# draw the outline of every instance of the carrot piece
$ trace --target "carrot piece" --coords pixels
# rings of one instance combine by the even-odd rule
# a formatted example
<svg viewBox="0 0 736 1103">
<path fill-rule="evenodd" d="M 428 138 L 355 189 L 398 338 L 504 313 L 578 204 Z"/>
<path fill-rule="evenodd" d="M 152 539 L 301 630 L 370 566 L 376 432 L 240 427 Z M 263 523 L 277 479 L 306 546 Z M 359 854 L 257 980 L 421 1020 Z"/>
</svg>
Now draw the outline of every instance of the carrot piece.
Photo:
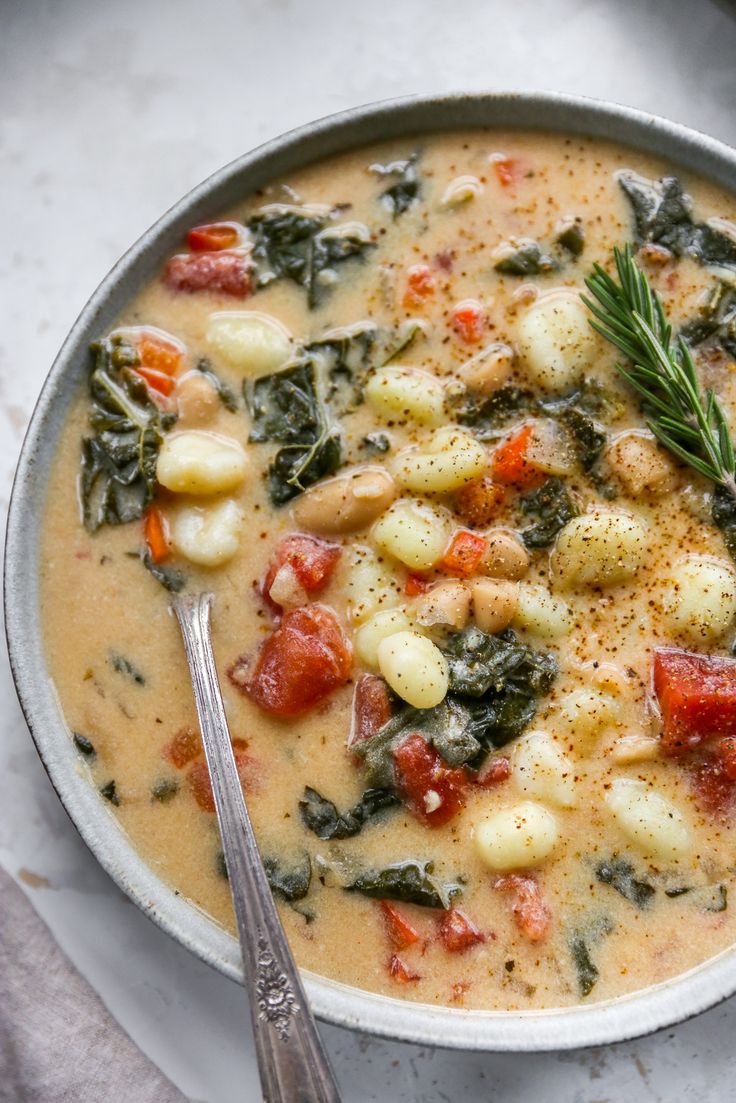
<svg viewBox="0 0 736 1103">
<path fill-rule="evenodd" d="M 497 178 L 502 187 L 509 187 L 515 184 L 524 174 L 525 168 L 519 160 L 502 155 L 495 155 L 492 159 Z"/>
<path fill-rule="evenodd" d="M 454 533 L 444 557 L 440 562 L 440 567 L 446 572 L 467 579 L 477 573 L 487 548 L 487 540 L 483 537 L 464 528 Z"/>
<path fill-rule="evenodd" d="M 467 300 L 458 304 L 452 312 L 452 324 L 455 331 L 463 342 L 467 344 L 477 344 L 482 340 L 485 329 L 485 315 L 481 304 L 474 300 Z"/>
<path fill-rule="evenodd" d="M 175 382 L 171 376 L 159 371 L 139 366 L 132 369 L 146 384 L 150 390 L 155 391 L 165 396 L 170 395 L 174 388 Z"/>
<path fill-rule="evenodd" d="M 144 517 L 144 536 L 151 560 L 156 564 L 164 561 L 168 556 L 170 551 L 166 520 L 160 510 L 152 506 L 146 510 Z"/>
<path fill-rule="evenodd" d="M 467 484 L 459 490 L 455 496 L 455 510 L 461 520 L 471 527 L 482 528 L 487 527 L 492 524 L 500 508 L 505 501 L 506 493 L 505 488 L 493 482 L 490 476 L 485 475 Z"/>
<path fill-rule="evenodd" d="M 383 917 L 387 934 L 391 945 L 397 950 L 402 950 L 415 943 L 421 938 L 420 933 L 416 929 L 390 901 L 382 900 L 379 904 Z"/>
<path fill-rule="evenodd" d="M 190 250 L 194 252 L 203 252 L 234 248 L 241 242 L 242 228 L 238 223 L 230 222 L 219 222 L 195 226 L 189 230 L 187 236 L 187 243 Z"/>
<path fill-rule="evenodd" d="M 179 342 L 167 339 L 163 334 L 144 330 L 139 336 L 135 344 L 141 360 L 141 368 L 161 373 L 170 376 L 175 374 L 179 369 L 184 353 L 183 347 Z"/>
<path fill-rule="evenodd" d="M 404 590 L 405 595 L 411 597 L 426 593 L 431 587 L 432 583 L 420 575 L 412 573 L 410 573 L 405 581 Z"/>
<path fill-rule="evenodd" d="M 500 482 L 527 489 L 541 485 L 547 476 L 528 460 L 527 453 L 533 437 L 533 425 L 527 424 L 511 436 L 497 448 L 493 458 L 493 476 Z"/>
<path fill-rule="evenodd" d="M 407 287 L 404 297 L 404 305 L 408 307 L 414 307 L 422 305 L 425 300 L 433 295 L 436 287 L 435 278 L 430 268 L 426 265 L 414 265 L 408 269 L 407 278 Z"/>
</svg>

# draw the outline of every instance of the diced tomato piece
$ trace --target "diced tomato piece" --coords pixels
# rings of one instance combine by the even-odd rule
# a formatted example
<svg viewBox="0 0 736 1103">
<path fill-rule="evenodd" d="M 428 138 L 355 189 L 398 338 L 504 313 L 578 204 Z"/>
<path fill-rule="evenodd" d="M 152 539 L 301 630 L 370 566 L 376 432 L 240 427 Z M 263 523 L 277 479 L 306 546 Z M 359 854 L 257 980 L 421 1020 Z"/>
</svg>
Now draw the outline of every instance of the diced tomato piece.
<svg viewBox="0 0 736 1103">
<path fill-rule="evenodd" d="M 276 716 L 286 717 L 299 715 L 317 706 L 335 689 L 347 681 L 352 663 L 352 649 L 332 609 L 320 604 L 313 604 L 287 612 L 279 625 L 263 643 L 250 673 L 243 679 L 243 660 L 238 660 L 228 672 L 231 680 L 265 711 Z"/>
<path fill-rule="evenodd" d="M 410 733 L 393 751 L 397 788 L 405 803 L 412 812 L 430 826 L 441 826 L 450 820 L 464 805 L 468 778 L 464 769 L 449 767 L 434 747 L 430 746 L 419 733 Z"/>
<path fill-rule="evenodd" d="M 243 227 L 234 222 L 220 222 L 216 223 L 205 224 L 194 227 L 188 231 L 187 242 L 189 249 L 194 252 L 218 251 L 224 249 L 231 249 L 239 245 L 243 236 Z"/>
<path fill-rule="evenodd" d="M 425 593 L 432 587 L 433 582 L 418 574 L 410 573 L 405 580 L 404 591 L 405 595 L 411 597 L 420 595 Z"/>
<path fill-rule="evenodd" d="M 419 974 L 408 966 L 403 960 L 396 955 L 392 955 L 389 960 L 388 967 L 389 974 L 392 979 L 402 984 L 419 981 L 421 978 Z"/>
<path fill-rule="evenodd" d="M 363 674 L 355 685 L 353 700 L 352 726 L 347 746 L 351 748 L 376 734 L 391 718 L 391 704 L 386 684 L 382 678 L 371 674 Z"/>
<path fill-rule="evenodd" d="M 307 534 L 293 533 L 283 538 L 276 548 L 261 586 L 262 596 L 275 608 L 281 608 L 271 597 L 271 588 L 278 573 L 283 567 L 291 570 L 298 585 L 308 594 L 319 592 L 327 585 L 339 560 L 342 550 L 340 546 Z"/>
<path fill-rule="evenodd" d="M 185 353 L 185 349 L 181 342 L 169 337 L 162 332 L 145 327 L 139 331 L 138 339 L 134 342 L 141 359 L 141 367 L 167 375 L 173 375 L 179 370 Z"/>
<path fill-rule="evenodd" d="M 408 307 L 420 306 L 435 293 L 436 285 L 435 276 L 427 265 L 420 264 L 410 267 L 407 274 L 407 287 L 404 297 L 404 305 Z"/>
<path fill-rule="evenodd" d="M 155 391 L 165 396 L 170 395 L 173 390 L 175 385 L 175 381 L 171 376 L 159 371 L 141 366 L 138 366 L 132 369 L 135 373 L 142 378 L 151 391 Z"/>
<path fill-rule="evenodd" d="M 543 940 L 548 934 L 551 924 L 551 911 L 543 899 L 538 883 L 534 877 L 518 874 L 511 874 L 497 879 L 493 887 L 512 896 L 512 912 L 517 926 L 529 941 L 536 943 Z"/>
<path fill-rule="evenodd" d="M 152 506 L 146 510 L 144 517 L 144 536 L 150 558 L 155 563 L 163 562 L 168 557 L 170 549 L 166 520 L 160 510 Z"/>
<path fill-rule="evenodd" d="M 164 757 L 176 767 L 180 769 L 197 757 L 203 749 L 199 732 L 192 728 L 182 728 L 163 751 Z"/>
<path fill-rule="evenodd" d="M 167 286 L 176 291 L 194 292 L 205 291 L 225 294 L 240 298 L 247 298 L 253 293 L 252 265 L 247 253 L 224 251 L 216 252 L 182 254 L 172 257 L 165 268 L 163 278 Z"/>
<path fill-rule="evenodd" d="M 391 902 L 383 900 L 379 903 L 388 937 L 393 949 L 402 950 L 417 942 L 421 937 L 419 932 Z"/>
<path fill-rule="evenodd" d="M 725 776 L 732 782 L 736 782 L 736 736 L 726 736 L 719 740 L 715 748 L 715 753 L 722 765 Z"/>
<path fill-rule="evenodd" d="M 187 775 L 187 781 L 197 803 L 202 810 L 213 814 L 216 809 L 209 772 L 206 761 L 202 759 L 194 763 Z M 241 785 L 245 791 L 253 791 L 257 784 L 257 765 L 252 756 L 237 751 L 234 756 Z"/>
<path fill-rule="evenodd" d="M 486 788 L 493 788 L 507 780 L 511 774 L 511 764 L 509 758 L 505 756 L 490 756 L 483 764 L 474 779 L 476 785 Z"/>
<path fill-rule="evenodd" d="M 664 750 L 671 755 L 682 754 L 711 739 L 727 736 L 736 736 L 736 659 L 717 656 L 701 655 L 677 649 L 657 649 L 654 654 L 653 675 L 654 690 L 658 699 L 663 721 L 661 741 Z"/>
<path fill-rule="evenodd" d="M 485 941 L 485 936 L 476 926 L 462 911 L 453 908 L 447 911 L 442 915 L 439 925 L 439 935 L 444 948 L 448 953 L 463 953 L 476 945 Z"/>
<path fill-rule="evenodd" d="M 727 763 L 715 752 L 702 757 L 690 767 L 690 781 L 698 801 L 704 811 L 717 818 L 730 819 L 736 805 L 736 785 L 731 774 L 733 766 L 731 761 Z"/>
<path fill-rule="evenodd" d="M 497 178 L 500 184 L 504 187 L 508 187 L 514 184 L 525 175 L 526 169 L 522 162 L 516 159 L 510 158 L 503 155 L 495 155 L 492 160 Z"/>
<path fill-rule="evenodd" d="M 511 436 L 496 449 L 493 458 L 493 477 L 500 482 L 521 488 L 528 489 L 541 485 L 545 481 L 546 475 L 528 459 L 527 453 L 533 437 L 533 425 L 527 424 Z"/>
<path fill-rule="evenodd" d="M 464 578 L 469 578 L 478 572 L 487 548 L 487 542 L 485 538 L 468 530 L 462 529 L 456 531 L 452 537 L 449 545 L 440 563 L 440 567 L 446 572 Z"/>
<path fill-rule="evenodd" d="M 490 476 L 484 476 L 467 484 L 459 490 L 455 496 L 455 510 L 461 520 L 471 527 L 483 528 L 492 524 L 505 500 L 506 496 L 505 488 L 495 483 Z"/>
<path fill-rule="evenodd" d="M 457 304 L 452 313 L 452 324 L 455 331 L 463 342 L 467 344 L 478 344 L 484 336 L 486 321 L 485 313 L 480 303 L 475 300 L 467 300 Z"/>
</svg>

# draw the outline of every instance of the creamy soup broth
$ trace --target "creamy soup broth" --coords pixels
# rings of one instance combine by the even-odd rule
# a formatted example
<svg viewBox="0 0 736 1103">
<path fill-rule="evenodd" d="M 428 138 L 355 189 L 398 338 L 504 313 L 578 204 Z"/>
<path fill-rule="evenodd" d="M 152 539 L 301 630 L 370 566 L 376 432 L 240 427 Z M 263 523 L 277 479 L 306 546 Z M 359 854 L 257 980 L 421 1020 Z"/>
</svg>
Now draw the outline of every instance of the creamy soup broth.
<svg viewBox="0 0 736 1103">
<path fill-rule="evenodd" d="M 225 703 L 259 844 L 283 871 L 312 867 L 309 892 L 278 907 L 298 964 L 315 973 L 386 995 L 455 1007 L 510 1010 L 558 1007 L 621 995 L 679 974 L 732 944 L 735 920 L 730 898 L 736 841 L 732 819 L 708 803 L 682 759 L 664 754 L 651 689 L 652 652 L 659 646 L 728 656 L 734 633 L 672 614 L 672 569 L 684 556 L 711 556 L 725 573 L 724 608 L 730 601 L 731 560 L 708 512 L 709 482 L 653 445 L 634 393 L 614 374 L 615 350 L 586 328 L 553 336 L 575 380 L 535 376 L 523 319 L 554 288 L 579 292 L 595 260 L 610 268 L 612 247 L 633 237 L 632 208 L 615 175 L 623 169 L 657 181 L 669 167 L 639 153 L 598 141 L 552 135 L 475 132 L 428 137 L 364 149 L 304 169 L 237 204 L 223 219 L 243 224 L 267 203 L 341 205 L 334 224 L 362 223 L 372 243 L 361 256 L 332 264 L 317 278 L 315 306 L 298 283 L 279 277 L 246 298 L 209 289 L 189 291 L 157 277 L 123 312 L 119 327 L 156 327 L 185 345 L 175 379 L 203 357 L 238 398 L 234 412 L 207 393 L 204 403 L 185 402 L 167 436 L 191 430 L 227 436 L 245 450 L 245 478 L 220 496 L 157 488 L 153 507 L 171 530 L 180 511 L 232 499 L 243 514 L 233 556 L 217 566 L 198 565 L 182 554 L 183 536 L 164 552 L 163 567 L 182 572 L 187 590 L 214 591 L 214 644 Z M 403 799 L 371 816 L 353 837 L 322 839 L 305 825 L 298 806 L 308 785 L 344 812 L 369 788 L 364 765 L 346 748 L 356 684 L 367 673 L 380 680 L 392 660 L 367 662 L 359 635 L 376 587 L 361 578 L 349 589 L 358 546 L 374 554 L 393 594 L 380 608 L 399 608 L 396 630 L 416 631 L 442 651 L 454 629 L 433 622 L 425 594 L 404 591 L 458 578 L 465 603 L 473 578 L 495 577 L 481 565 L 471 574 L 405 563 L 374 538 L 373 521 L 353 533 L 315 532 L 318 539 L 341 547 L 338 563 L 320 592 L 287 594 L 283 606 L 327 606 L 354 652 L 348 675 L 302 716 L 280 719 L 243 691 L 261 646 L 280 622 L 259 591 L 282 536 L 311 530 L 294 518 L 303 495 L 275 508 L 263 476 L 280 444 L 248 442 L 253 423 L 242 397 L 243 380 L 269 374 L 236 363 L 207 336 L 213 311 L 252 311 L 274 317 L 294 337 L 290 352 L 336 328 L 371 323 L 375 341 L 347 385 L 364 389 L 378 370 L 419 369 L 442 381 L 446 413 L 432 425 L 356 394 L 330 399 L 343 439 L 338 476 L 363 464 L 394 472 L 398 454 L 458 421 L 455 411 L 507 387 L 525 388 L 543 400 L 570 394 L 584 376 L 605 388 L 605 405 L 590 415 L 606 437 L 592 476 L 582 469 L 568 422 L 522 405 L 480 442 L 499 494 L 477 514 L 458 494 L 483 471 L 448 492 L 428 495 L 399 486 L 396 499 L 427 499 L 454 532 L 522 531 L 539 522 L 539 513 L 520 511 L 520 498 L 556 478 L 581 518 L 602 510 L 633 518 L 633 568 L 585 582 L 585 567 L 569 571 L 556 531 L 546 546 L 522 550 L 523 568 L 500 575 L 516 611 L 497 622 L 536 654 L 552 656 L 559 670 L 521 736 L 487 752 L 484 768 L 500 760 L 496 775 L 477 783 L 478 762 L 463 767 L 461 808 L 438 826 L 436 795 Z M 172 742 L 197 724 L 181 641 L 165 587 L 142 563 L 143 520 L 85 530 L 79 508 L 80 439 L 89 435 L 90 396 L 84 387 L 63 432 L 49 480 L 41 560 L 43 621 L 49 666 L 80 761 L 137 849 L 160 877 L 230 932 L 234 924 L 216 820 L 202 793 L 202 753 L 178 767 L 172 760 Z M 444 910 L 345 890 L 359 875 L 410 860 L 432 862 L 435 883 L 462 887 L 451 906 L 463 916 L 455 942 Z M 709 266 L 649 244 L 637 254 L 675 325 L 696 317 L 715 278 Z M 514 866 L 483 849 L 481 825 L 527 802 L 543 812 L 542 837 L 553 826 L 557 839 L 547 854 Z M 619 779 L 629 779 L 676 811 L 676 838 L 650 846 L 646 826 L 637 836 L 608 799 Z M 539 426 L 537 475 L 494 479 L 493 456 L 529 422 Z M 736 216 L 732 197 L 695 178 L 681 177 L 700 219 Z M 699 368 L 732 414 L 735 382 L 729 356 L 703 355 Z M 529 238 L 540 244 L 542 271 L 514 274 L 495 267 Z M 408 175 L 371 172 L 416 154 L 417 196 L 380 197 Z M 542 732 L 553 762 L 519 752 L 529 732 Z M 466 368 L 469 360 L 495 342 L 491 379 Z M 615 447 L 633 429 L 645 455 Z M 422 325 L 387 369 L 380 365 L 414 330 L 413 319 Z M 558 240 L 572 226 L 584 234 L 568 248 Z M 177 411 L 177 388 L 159 402 Z M 491 852 L 501 827 L 489 827 Z"/>
</svg>

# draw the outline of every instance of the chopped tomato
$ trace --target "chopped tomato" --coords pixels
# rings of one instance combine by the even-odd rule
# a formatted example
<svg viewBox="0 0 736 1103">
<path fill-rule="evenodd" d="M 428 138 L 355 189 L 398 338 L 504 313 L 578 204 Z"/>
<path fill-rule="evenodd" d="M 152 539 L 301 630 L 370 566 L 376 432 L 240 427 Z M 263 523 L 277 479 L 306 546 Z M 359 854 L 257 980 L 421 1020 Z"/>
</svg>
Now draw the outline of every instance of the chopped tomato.
<svg viewBox="0 0 736 1103">
<path fill-rule="evenodd" d="M 347 681 L 352 663 L 352 649 L 333 611 L 328 606 L 313 604 L 287 612 L 279 625 L 263 643 L 251 671 L 243 675 L 244 663 L 239 659 L 228 672 L 232 681 L 266 712 L 282 717 L 296 716 L 306 712 L 322 702 L 332 691 Z"/>
<path fill-rule="evenodd" d="M 180 368 L 185 352 L 184 346 L 174 338 L 170 338 L 162 332 L 147 328 L 142 328 L 139 332 L 138 339 L 134 341 L 141 360 L 141 367 L 167 375 L 174 375 Z"/>
<path fill-rule="evenodd" d="M 137 366 L 132 369 L 135 373 L 143 379 L 149 389 L 157 392 L 165 396 L 170 395 L 173 390 L 175 385 L 175 381 L 171 376 L 159 371 L 141 366 Z"/>
<path fill-rule="evenodd" d="M 404 591 L 405 595 L 411 597 L 420 595 L 425 593 L 432 587 L 433 582 L 418 574 L 410 573 L 405 580 Z"/>
<path fill-rule="evenodd" d="M 150 558 L 156 564 L 162 562 L 168 557 L 170 549 L 166 520 L 160 510 L 152 506 L 146 510 L 144 517 L 144 536 Z"/>
<path fill-rule="evenodd" d="M 163 754 L 174 766 L 180 769 L 197 757 L 203 749 L 199 732 L 191 728 L 183 728 L 176 734 L 171 742 L 164 750 Z"/>
<path fill-rule="evenodd" d="M 698 801 L 704 811 L 715 817 L 723 819 L 730 818 L 736 805 L 736 787 L 733 776 L 733 763 L 730 750 L 725 761 L 717 751 L 701 757 L 690 766 L 690 780 Z"/>
<path fill-rule="evenodd" d="M 471 527 L 482 528 L 491 525 L 496 518 L 500 507 L 505 502 L 506 492 L 504 488 L 493 481 L 490 476 L 484 476 L 467 484 L 459 490 L 455 496 L 455 510 L 461 520 Z"/>
<path fill-rule="evenodd" d="M 706 741 L 719 737 L 736 736 L 736 659 L 717 656 L 708 656 L 677 649 L 657 649 L 654 654 L 653 675 L 654 690 L 658 699 L 663 721 L 661 740 L 663 748 L 668 754 L 677 755 L 693 749 Z"/>
<path fill-rule="evenodd" d="M 456 953 L 463 953 L 474 946 L 485 941 L 485 936 L 463 912 L 453 908 L 443 913 L 439 926 L 439 935 L 444 948 L 447 952 Z"/>
<path fill-rule="evenodd" d="M 542 897 L 538 883 L 534 877 L 520 874 L 511 874 L 497 879 L 493 887 L 512 896 L 512 912 L 517 926 L 530 942 L 541 942 L 548 934 L 551 923 L 551 912 Z"/>
<path fill-rule="evenodd" d="M 394 949 L 402 950 L 417 942 L 421 937 L 419 932 L 391 902 L 384 900 L 379 903 L 389 940 Z"/>
<path fill-rule="evenodd" d="M 474 778 L 475 784 L 485 788 L 492 788 L 508 779 L 511 774 L 511 764 L 509 758 L 504 756 L 490 756 L 483 764 Z"/>
<path fill-rule="evenodd" d="M 525 175 L 526 170 L 523 164 L 516 159 L 510 158 L 503 155 L 495 155 L 492 159 L 496 175 L 499 182 L 503 187 L 508 187 L 514 184 Z"/>
<path fill-rule="evenodd" d="M 355 687 L 353 698 L 352 726 L 348 742 L 349 749 L 376 734 L 391 719 L 391 705 L 386 684 L 382 678 L 371 674 L 365 674 L 360 677 Z"/>
<path fill-rule="evenodd" d="M 461 768 L 452 768 L 447 765 L 434 747 L 430 746 L 420 734 L 415 732 L 407 736 L 393 751 L 397 789 L 408 808 L 429 826 L 441 826 L 450 820 L 465 805 L 465 792 L 468 780 L 466 772 Z"/>
<path fill-rule="evenodd" d="M 448 573 L 464 578 L 469 578 L 478 572 L 487 548 L 487 542 L 485 538 L 464 528 L 456 531 L 453 535 L 448 548 L 439 564 L 441 568 Z"/>
<path fill-rule="evenodd" d="M 244 229 L 236 222 L 219 222 L 219 223 L 205 224 L 194 227 L 188 231 L 187 242 L 189 249 L 194 252 L 218 251 L 224 249 L 231 249 L 240 244 Z"/>
<path fill-rule="evenodd" d="M 533 425 L 527 424 L 513 434 L 496 449 L 493 458 L 493 477 L 500 482 L 526 489 L 541 485 L 547 476 L 526 457 L 533 435 Z"/>
<path fill-rule="evenodd" d="M 251 260 L 245 253 L 224 251 L 218 252 L 210 252 L 183 254 L 172 257 L 165 268 L 163 280 L 172 290 L 190 292 L 207 291 L 225 294 L 240 298 L 248 298 L 253 292 Z"/>
<path fill-rule="evenodd" d="M 404 305 L 408 307 L 419 306 L 423 304 L 425 300 L 433 295 L 436 288 L 435 278 L 430 268 L 423 264 L 410 267 L 407 274 L 407 287 L 404 297 Z"/>
<path fill-rule="evenodd" d="M 200 808 L 204 811 L 214 813 L 216 809 L 207 762 L 203 759 L 194 763 L 187 775 L 188 784 Z M 241 784 L 244 790 L 251 791 L 255 788 L 257 779 L 255 760 L 249 755 L 237 751 L 234 756 Z"/>
<path fill-rule="evenodd" d="M 317 593 L 325 587 L 333 573 L 341 554 L 341 547 L 308 534 L 292 533 L 283 538 L 276 548 L 261 586 L 262 596 L 275 608 L 280 608 L 279 604 L 271 598 L 271 588 L 279 572 L 284 568 L 291 571 L 296 582 L 306 593 Z"/>
<path fill-rule="evenodd" d="M 457 304 L 452 313 L 452 324 L 455 331 L 463 342 L 467 344 L 477 344 L 482 340 L 485 330 L 486 319 L 484 311 L 480 303 L 475 300 L 467 300 Z"/>
<path fill-rule="evenodd" d="M 419 974 L 408 966 L 403 960 L 396 955 L 392 955 L 388 964 L 388 969 L 390 977 L 399 983 L 406 983 L 415 982 L 421 979 Z"/>
</svg>

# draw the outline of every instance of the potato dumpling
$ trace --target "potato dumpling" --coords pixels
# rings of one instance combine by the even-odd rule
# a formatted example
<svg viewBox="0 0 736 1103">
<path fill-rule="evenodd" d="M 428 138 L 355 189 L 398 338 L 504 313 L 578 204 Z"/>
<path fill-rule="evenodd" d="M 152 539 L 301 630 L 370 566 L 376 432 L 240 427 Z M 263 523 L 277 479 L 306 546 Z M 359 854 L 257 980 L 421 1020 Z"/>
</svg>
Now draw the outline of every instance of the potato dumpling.
<svg viewBox="0 0 736 1103">
<path fill-rule="evenodd" d="M 536 866 L 549 856 L 557 842 L 558 832 L 554 815 L 540 803 L 524 801 L 514 806 L 500 811 L 481 822 L 475 828 L 473 838 L 476 853 L 483 863 L 495 871 L 502 872 Z"/>
<path fill-rule="evenodd" d="M 244 515 L 240 505 L 231 499 L 225 499 L 213 504 L 204 506 L 198 505 L 183 506 L 174 512 L 171 524 L 171 539 L 176 550 L 192 562 L 202 566 L 215 567 L 224 564 L 234 556 L 239 547 L 244 523 Z"/>
<path fill-rule="evenodd" d="M 677 473 L 675 465 L 651 434 L 641 431 L 630 431 L 618 435 L 608 449 L 606 455 L 613 472 L 628 494 L 634 497 L 666 494 L 674 488 L 677 482 Z"/>
<path fill-rule="evenodd" d="M 627 838 L 638 846 L 646 856 L 667 861 L 675 861 L 688 855 L 691 846 L 690 833 L 685 819 L 675 806 L 641 780 L 629 778 L 617 778 L 611 782 L 605 794 L 605 802 Z"/>
<path fill-rule="evenodd" d="M 419 494 L 444 494 L 458 489 L 482 475 L 488 463 L 486 451 L 470 434 L 458 428 L 446 427 L 439 430 L 424 444 L 406 449 L 396 457 L 393 466 L 394 477 L 400 486 Z"/>
<path fill-rule="evenodd" d="M 648 548 L 648 534 L 643 522 L 629 514 L 607 509 L 595 509 L 568 522 L 560 532 L 552 557 L 552 569 L 565 585 L 574 586 L 581 583 L 599 586 L 614 585 L 628 580 L 635 575 L 644 562 Z"/>
<path fill-rule="evenodd" d="M 287 329 L 276 318 L 260 312 L 250 311 L 226 311 L 210 314 L 206 338 L 209 345 L 226 363 L 247 377 L 256 377 L 276 371 L 285 365 L 292 353 L 292 339 Z"/>
<path fill-rule="evenodd" d="M 379 610 L 364 622 L 357 631 L 354 638 L 355 652 L 363 663 L 374 668 L 378 668 L 378 648 L 383 639 L 402 631 L 411 629 L 411 624 L 405 612 L 399 608 Z"/>
<path fill-rule="evenodd" d="M 170 491 L 195 495 L 208 495 L 226 492 L 234 489 L 245 480 L 247 469 L 247 459 L 244 449 L 236 440 L 203 430 L 186 430 L 175 432 L 166 437 L 161 447 L 157 463 L 156 476 L 159 483 Z"/>
<path fill-rule="evenodd" d="M 515 787 L 524 795 L 541 799 L 565 808 L 572 807 L 575 802 L 575 766 L 557 745 L 551 735 L 544 731 L 536 730 L 527 732 L 512 745 L 512 779 Z"/>
<path fill-rule="evenodd" d="M 421 370 L 397 366 L 380 368 L 371 375 L 365 387 L 365 398 L 374 413 L 384 420 L 410 420 L 422 425 L 440 425 L 445 418 L 445 389 L 435 376 Z"/>
<path fill-rule="evenodd" d="M 675 563 L 669 573 L 663 599 L 663 606 L 668 626 L 673 634 L 683 636 L 695 644 L 706 645 L 718 639 L 731 625 L 736 614 L 736 572 L 728 565 L 711 557 L 700 555 L 689 555 Z"/>
<path fill-rule="evenodd" d="M 556 639 L 564 635 L 572 626 L 573 616 L 569 606 L 562 600 L 554 595 L 545 587 L 541 585 L 522 583 L 518 586 L 517 604 L 513 619 L 513 625 L 546 639 Z"/>
<path fill-rule="evenodd" d="M 449 513 L 429 504 L 411 499 L 398 499 L 373 526 L 372 537 L 378 547 L 414 570 L 425 570 L 430 568 L 442 558 L 448 542 L 452 526 Z"/>
<path fill-rule="evenodd" d="M 399 594 L 388 571 L 373 549 L 360 545 L 354 545 L 350 550 L 347 557 L 347 567 L 344 584 L 349 616 L 352 623 L 361 624 L 380 611 L 396 607 L 400 602 Z"/>
<path fill-rule="evenodd" d="M 391 689 L 406 702 L 417 708 L 431 708 L 440 703 L 446 695 L 449 683 L 449 674 L 447 662 L 439 648 L 426 637 L 414 631 L 405 630 L 384 638 L 378 645 L 377 653 L 379 669 Z"/>
<path fill-rule="evenodd" d="M 579 688 L 562 697 L 554 714 L 555 725 L 567 738 L 579 743 L 584 743 L 618 720 L 621 714 L 621 707 L 616 698 L 604 690 L 597 688 Z"/>
<path fill-rule="evenodd" d="M 517 326 L 517 349 L 530 374 L 540 386 L 549 391 L 563 390 L 578 381 L 592 364 L 596 349 L 595 333 L 590 327 L 588 314 L 577 293 L 569 290 L 556 290 L 540 296 L 520 317 Z"/>
</svg>

